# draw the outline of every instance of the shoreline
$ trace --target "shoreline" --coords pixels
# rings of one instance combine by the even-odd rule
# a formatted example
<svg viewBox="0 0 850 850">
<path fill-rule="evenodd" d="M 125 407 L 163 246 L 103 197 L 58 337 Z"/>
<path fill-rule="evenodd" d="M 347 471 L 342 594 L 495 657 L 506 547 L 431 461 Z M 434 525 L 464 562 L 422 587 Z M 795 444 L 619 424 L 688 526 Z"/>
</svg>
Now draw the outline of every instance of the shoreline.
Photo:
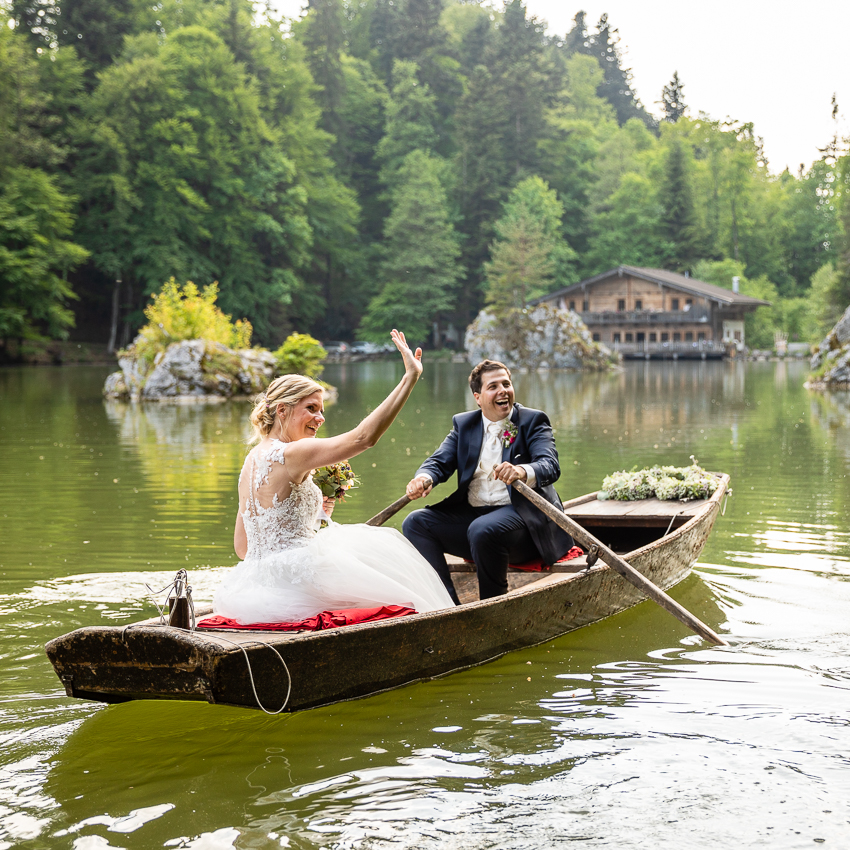
<svg viewBox="0 0 850 850">
<path fill-rule="evenodd" d="M 22 342 L 16 353 L 12 356 L 7 348 L 0 355 L 0 367 L 79 365 L 100 365 L 107 366 L 114 365 L 117 369 L 117 354 L 108 352 L 106 343 L 67 341 L 35 341 L 27 340 Z"/>
</svg>

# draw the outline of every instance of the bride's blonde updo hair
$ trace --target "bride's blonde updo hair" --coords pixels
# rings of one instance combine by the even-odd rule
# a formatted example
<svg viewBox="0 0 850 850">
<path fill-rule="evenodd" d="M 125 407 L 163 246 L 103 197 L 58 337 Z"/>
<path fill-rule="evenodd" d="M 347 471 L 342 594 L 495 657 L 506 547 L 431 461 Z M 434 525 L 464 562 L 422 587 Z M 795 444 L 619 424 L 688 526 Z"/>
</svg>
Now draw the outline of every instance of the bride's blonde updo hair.
<svg viewBox="0 0 850 850">
<path fill-rule="evenodd" d="M 323 392 L 323 387 L 314 380 L 305 376 L 294 374 L 288 374 L 274 379 L 265 392 L 261 394 L 256 398 L 254 407 L 250 416 L 250 421 L 253 428 L 251 443 L 257 442 L 270 433 L 274 425 L 277 414 L 277 408 L 279 404 L 283 404 L 291 408 L 300 400 L 317 392 Z"/>
</svg>

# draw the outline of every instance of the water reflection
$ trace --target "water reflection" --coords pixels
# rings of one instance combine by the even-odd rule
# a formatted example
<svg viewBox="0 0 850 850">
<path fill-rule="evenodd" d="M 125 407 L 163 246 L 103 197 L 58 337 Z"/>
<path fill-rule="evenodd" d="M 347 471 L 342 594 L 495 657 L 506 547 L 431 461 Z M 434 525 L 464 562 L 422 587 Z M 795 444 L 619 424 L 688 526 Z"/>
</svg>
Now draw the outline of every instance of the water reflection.
<svg viewBox="0 0 850 850">
<path fill-rule="evenodd" d="M 134 448 L 148 442 L 163 445 L 178 446 L 191 452 L 206 445 L 225 442 L 221 437 L 226 431 L 230 443 L 231 432 L 242 426 L 245 441 L 250 433 L 246 425 L 249 408 L 236 402 L 230 402 L 214 405 L 129 404 L 111 400 L 104 400 L 104 408 L 110 421 L 117 426 L 119 440 L 124 445 Z"/>
<path fill-rule="evenodd" d="M 0 472 L 4 545 L 0 554 L 0 743 L 0 847 L 420 847 L 519 848 L 586 844 L 689 848 L 844 846 L 847 842 L 848 757 L 842 744 L 848 728 L 850 571 L 848 398 L 804 391 L 805 363 L 630 363 L 621 374 L 600 376 L 530 373 L 516 375 L 518 400 L 550 411 L 562 459 L 562 496 L 595 490 L 612 469 L 697 458 L 705 465 L 731 473 L 734 492 L 693 576 L 674 590 L 675 597 L 713 628 L 733 636 L 734 648 L 710 650 L 663 611 L 648 603 L 563 638 L 463 673 L 371 698 L 285 718 L 201 704 L 138 703 L 104 708 L 67 698 L 42 652 L 45 641 L 80 625 L 128 621 L 148 612 L 143 585 L 161 586 L 177 566 L 188 566 L 197 595 L 216 585 L 218 565 L 231 564 L 235 480 L 245 449 L 245 407 L 234 405 L 205 408 L 113 407 L 102 402 L 98 370 L 9 370 L 0 372 Z M 454 412 L 472 407 L 464 366 L 430 365 L 410 404 L 378 449 L 354 461 L 365 485 L 341 510 L 345 521 L 364 519 L 395 498 L 418 464 L 445 436 Z M 397 363 L 334 365 L 326 377 L 341 389 L 338 404 L 328 410 L 328 433 L 338 433 L 359 421 L 401 376 Z"/>
<path fill-rule="evenodd" d="M 219 517 L 218 497 L 229 489 L 235 512 L 235 482 L 247 450 L 247 405 L 234 403 L 209 406 L 188 405 L 130 404 L 118 402 L 104 402 L 108 419 L 117 429 L 119 441 L 138 457 L 148 490 L 157 495 L 154 504 L 164 523 L 175 532 L 185 529 L 193 531 L 198 519 L 210 513 Z"/>
</svg>

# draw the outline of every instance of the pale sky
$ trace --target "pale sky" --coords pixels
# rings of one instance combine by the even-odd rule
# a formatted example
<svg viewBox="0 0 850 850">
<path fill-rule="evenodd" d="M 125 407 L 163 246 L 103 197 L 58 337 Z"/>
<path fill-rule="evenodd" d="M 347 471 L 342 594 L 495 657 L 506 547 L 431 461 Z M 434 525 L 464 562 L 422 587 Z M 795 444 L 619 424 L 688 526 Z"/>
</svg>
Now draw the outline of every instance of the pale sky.
<svg viewBox="0 0 850 850">
<path fill-rule="evenodd" d="M 548 21 L 548 34 L 565 35 L 577 11 L 584 9 L 591 31 L 604 11 L 619 33 L 624 66 L 632 69 L 633 86 L 647 109 L 658 114 L 662 88 L 677 70 L 684 85 L 684 98 L 692 116 L 702 111 L 719 120 L 728 118 L 755 123 L 755 134 L 762 137 L 772 173 L 778 173 L 788 166 L 794 174 L 801 162 L 808 168 L 835 134 L 831 103 L 833 93 L 837 94 L 840 116 L 838 127 L 840 136 L 850 135 L 850 51 L 847 47 L 850 30 L 850 1 L 837 0 L 714 0 L 710 3 L 675 0 L 612 0 L 575 3 L 570 0 L 525 0 L 528 13 Z M 298 17 L 306 6 L 305 0 L 271 0 L 282 15 Z"/>
</svg>

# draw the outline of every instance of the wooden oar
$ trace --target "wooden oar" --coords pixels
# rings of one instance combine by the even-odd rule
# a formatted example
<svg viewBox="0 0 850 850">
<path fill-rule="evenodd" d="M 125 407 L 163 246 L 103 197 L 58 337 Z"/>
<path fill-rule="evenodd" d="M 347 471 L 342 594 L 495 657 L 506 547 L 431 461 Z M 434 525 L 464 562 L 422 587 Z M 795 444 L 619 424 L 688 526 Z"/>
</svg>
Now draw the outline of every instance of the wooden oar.
<svg viewBox="0 0 850 850">
<path fill-rule="evenodd" d="M 390 505 L 374 516 L 364 524 L 374 526 L 381 526 L 383 524 L 411 501 L 410 497 L 405 494 Z"/>
<path fill-rule="evenodd" d="M 729 646 L 727 642 L 658 587 L 580 525 L 521 481 L 513 481 L 512 486 L 552 520 L 586 548 L 596 547 L 602 560 L 613 569 L 700 636 L 716 645 Z"/>
</svg>

